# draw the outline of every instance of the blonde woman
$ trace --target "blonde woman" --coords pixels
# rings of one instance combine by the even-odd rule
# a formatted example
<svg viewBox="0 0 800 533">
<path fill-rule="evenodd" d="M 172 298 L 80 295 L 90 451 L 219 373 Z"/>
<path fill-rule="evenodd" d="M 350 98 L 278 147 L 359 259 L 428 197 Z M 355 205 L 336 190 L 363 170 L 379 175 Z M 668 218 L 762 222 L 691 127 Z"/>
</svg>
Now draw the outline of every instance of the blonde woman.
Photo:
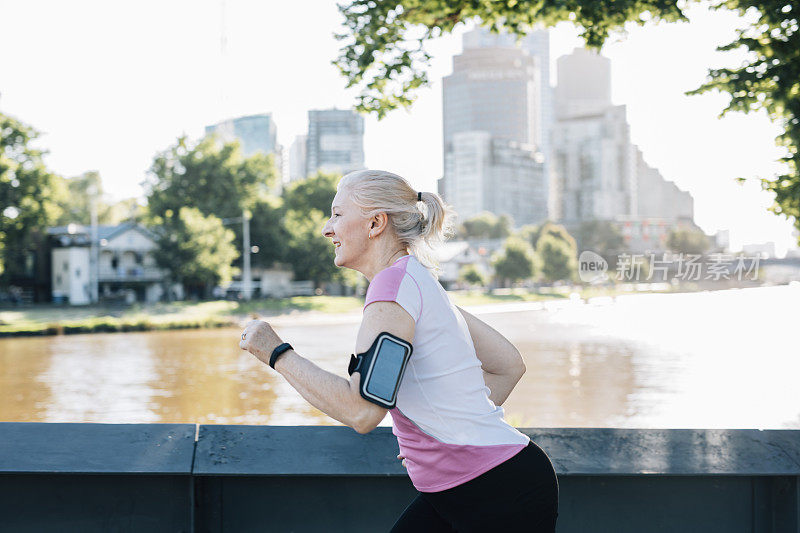
<svg viewBox="0 0 800 533">
<path fill-rule="evenodd" d="M 363 434 L 373 430 L 389 411 L 402 462 L 418 494 L 394 524 L 392 531 L 555 531 L 558 502 L 558 481 L 550 459 L 540 447 L 504 420 L 502 404 L 526 370 L 519 351 L 494 329 L 452 303 L 438 280 L 440 270 L 435 258 L 436 246 L 452 235 L 455 213 L 436 193 L 418 192 L 403 177 L 384 171 L 365 170 L 348 173 L 339 183 L 331 208 L 331 217 L 321 232 L 335 245 L 335 265 L 360 271 L 370 282 L 356 343 L 357 359 L 351 359 L 350 381 L 327 372 L 297 354 L 263 322 L 253 322 L 246 327 L 241 345 L 272 366 L 315 407 Z M 405 353 L 387 390 L 393 391 L 386 401 L 368 393 L 388 384 L 386 375 L 379 383 L 377 370 L 367 372 L 361 362 L 385 356 L 377 353 L 381 337 L 393 339 L 397 354 Z"/>
</svg>

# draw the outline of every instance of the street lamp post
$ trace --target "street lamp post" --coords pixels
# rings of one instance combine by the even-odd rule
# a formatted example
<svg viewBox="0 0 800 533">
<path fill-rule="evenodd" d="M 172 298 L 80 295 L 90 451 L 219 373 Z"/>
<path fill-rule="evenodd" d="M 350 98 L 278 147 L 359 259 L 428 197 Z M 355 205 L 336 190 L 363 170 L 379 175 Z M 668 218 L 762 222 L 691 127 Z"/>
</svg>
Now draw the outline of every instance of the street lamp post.
<svg viewBox="0 0 800 533">
<path fill-rule="evenodd" d="M 246 209 L 243 213 L 243 246 L 244 250 L 243 263 L 243 290 L 245 299 L 249 301 L 251 298 L 252 288 L 250 254 L 251 253 L 250 236 L 250 214 Z"/>
<path fill-rule="evenodd" d="M 89 281 L 90 285 L 90 295 L 91 303 L 97 303 L 99 300 L 99 270 L 98 227 L 97 204 L 97 195 L 98 191 L 96 186 L 92 183 L 87 190 L 89 195 L 91 224 L 90 255 L 90 277 Z"/>
<path fill-rule="evenodd" d="M 227 224 L 241 221 L 243 230 L 243 261 L 242 284 L 244 297 L 247 301 L 251 299 L 252 287 L 250 255 L 251 251 L 250 238 L 250 223 L 251 213 L 244 208 L 242 217 L 226 218 L 222 220 L 223 224 Z"/>
</svg>

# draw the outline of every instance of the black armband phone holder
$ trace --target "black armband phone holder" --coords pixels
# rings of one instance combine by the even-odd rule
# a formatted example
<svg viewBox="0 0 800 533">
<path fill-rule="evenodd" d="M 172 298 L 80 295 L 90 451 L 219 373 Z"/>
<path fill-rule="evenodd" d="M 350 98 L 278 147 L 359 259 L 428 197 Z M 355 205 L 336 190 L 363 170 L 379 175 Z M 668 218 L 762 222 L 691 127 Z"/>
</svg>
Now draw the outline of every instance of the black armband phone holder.
<svg viewBox="0 0 800 533">
<path fill-rule="evenodd" d="M 395 407 L 398 390 L 409 359 L 413 350 L 412 344 L 388 332 L 383 331 L 379 334 L 369 349 L 357 356 L 352 353 L 347 372 L 351 375 L 355 372 L 359 372 L 361 376 L 359 391 L 362 397 L 366 400 L 388 409 Z"/>
</svg>

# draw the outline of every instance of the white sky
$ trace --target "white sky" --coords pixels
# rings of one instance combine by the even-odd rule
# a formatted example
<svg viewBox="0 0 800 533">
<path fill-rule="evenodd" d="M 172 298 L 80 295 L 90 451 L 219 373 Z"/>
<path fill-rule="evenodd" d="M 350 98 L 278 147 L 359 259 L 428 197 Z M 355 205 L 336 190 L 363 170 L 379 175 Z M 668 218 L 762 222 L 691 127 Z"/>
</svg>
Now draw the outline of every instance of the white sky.
<svg viewBox="0 0 800 533">
<path fill-rule="evenodd" d="M 344 89 L 345 81 L 332 64 L 340 44 L 332 36 L 342 22 L 334 1 L 274 2 L 227 0 L 209 0 L 140 2 L 0 0 L 2 67 L 0 71 L 0 109 L 43 132 L 39 146 L 50 150 L 45 161 L 54 172 L 70 177 L 92 169 L 100 170 L 105 189 L 113 199 L 143 195 L 141 183 L 155 153 L 170 146 L 182 132 L 197 139 L 207 124 L 239 115 L 271 112 L 277 124 L 279 141 L 288 148 L 295 136 L 307 130 L 307 110 L 353 105 L 355 91 Z M 730 12 L 714 12 L 696 4 L 689 12 L 690 24 L 631 25 L 627 38 L 612 39 L 602 50 L 612 61 L 612 101 L 627 105 L 632 141 L 641 147 L 646 161 L 695 198 L 695 221 L 708 233 L 729 228 L 733 251 L 745 243 L 774 241 L 779 258 L 794 242 L 789 221 L 766 211 L 773 199 L 755 181 L 740 187 L 734 177 L 772 176 L 780 168 L 776 162 L 782 151 L 773 143 L 780 130 L 764 113 L 717 118 L 729 97 L 714 93 L 690 97 L 682 94 L 704 82 L 708 67 L 737 66 L 745 56 L 739 52 L 717 53 L 714 47 L 728 43 L 745 20 Z M 442 172 L 441 78 L 451 72 L 452 56 L 461 52 L 462 25 L 456 33 L 429 43 L 434 59 L 429 75 L 433 86 L 422 91 L 411 112 L 395 111 L 382 121 L 366 117 L 365 151 L 367 167 L 387 169 L 405 176 L 417 189 L 433 191 Z M 551 31 L 551 84 L 556 82 L 556 59 L 580 45 L 575 28 L 564 22 Z M 222 28 L 227 38 L 223 55 Z"/>
</svg>

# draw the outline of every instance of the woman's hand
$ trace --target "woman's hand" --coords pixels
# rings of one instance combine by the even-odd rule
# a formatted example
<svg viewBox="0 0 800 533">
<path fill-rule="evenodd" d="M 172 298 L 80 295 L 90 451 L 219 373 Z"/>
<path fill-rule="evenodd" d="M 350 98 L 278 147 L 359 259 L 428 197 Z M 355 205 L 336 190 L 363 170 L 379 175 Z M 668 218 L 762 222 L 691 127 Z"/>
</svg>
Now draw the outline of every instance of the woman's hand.
<svg viewBox="0 0 800 533">
<path fill-rule="evenodd" d="M 274 349 L 283 342 L 268 323 L 260 320 L 253 320 L 247 324 L 242 333 L 239 345 L 242 350 L 246 350 L 250 352 L 258 359 L 266 364 L 269 364 L 269 360 Z"/>
<path fill-rule="evenodd" d="M 400 454 L 398 454 L 397 458 L 402 460 L 401 464 L 405 467 L 407 468 L 406 461 L 406 459 Z"/>
</svg>

